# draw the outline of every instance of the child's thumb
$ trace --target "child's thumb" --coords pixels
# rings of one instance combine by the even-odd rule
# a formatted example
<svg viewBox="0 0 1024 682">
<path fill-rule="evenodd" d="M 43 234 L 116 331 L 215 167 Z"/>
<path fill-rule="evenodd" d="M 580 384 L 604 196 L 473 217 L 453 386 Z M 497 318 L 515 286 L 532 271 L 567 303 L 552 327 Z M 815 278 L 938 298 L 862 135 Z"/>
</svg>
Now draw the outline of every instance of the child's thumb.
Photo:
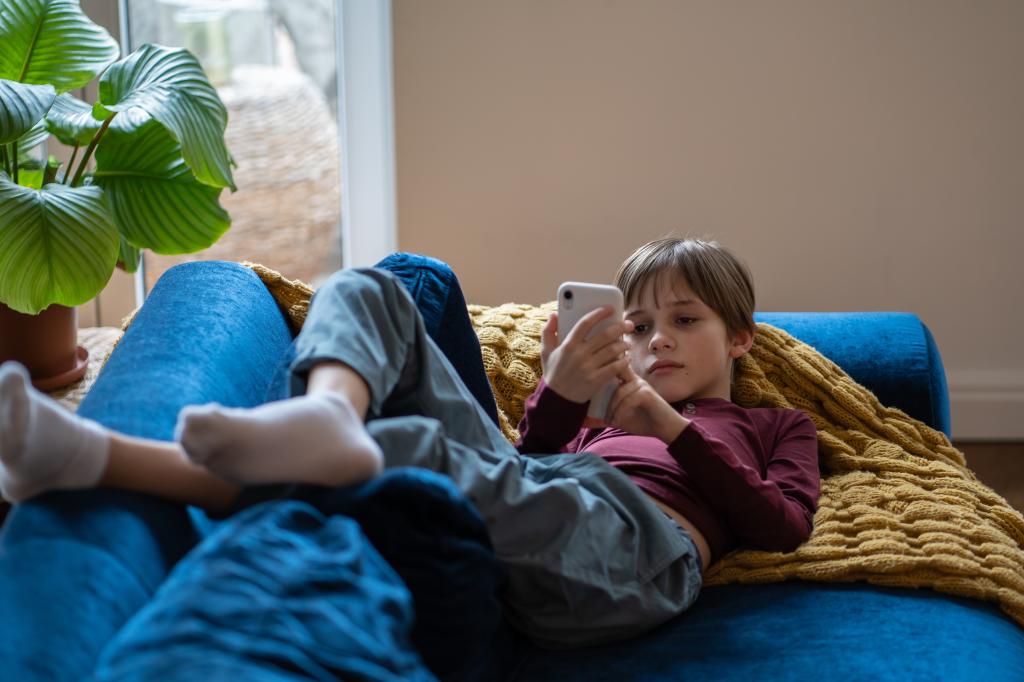
<svg viewBox="0 0 1024 682">
<path fill-rule="evenodd" d="M 557 312 L 553 312 L 548 319 L 542 330 L 542 344 L 549 349 L 553 349 L 558 346 L 557 329 Z"/>
</svg>

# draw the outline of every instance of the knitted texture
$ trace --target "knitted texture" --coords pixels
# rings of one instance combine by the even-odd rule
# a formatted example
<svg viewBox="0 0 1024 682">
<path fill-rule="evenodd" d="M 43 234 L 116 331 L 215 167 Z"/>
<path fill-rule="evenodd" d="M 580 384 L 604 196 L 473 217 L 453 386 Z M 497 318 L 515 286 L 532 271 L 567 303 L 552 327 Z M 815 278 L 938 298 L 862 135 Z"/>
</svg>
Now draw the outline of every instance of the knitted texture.
<svg viewBox="0 0 1024 682">
<path fill-rule="evenodd" d="M 257 274 L 275 299 L 285 315 L 292 332 L 297 334 L 305 320 L 314 290 L 307 284 L 299 280 L 290 280 L 284 277 L 278 272 L 259 264 L 243 260 L 242 265 L 250 268 Z"/>
<path fill-rule="evenodd" d="M 817 427 L 822 483 L 812 536 L 792 553 L 734 550 L 710 567 L 705 576 L 705 587 L 733 583 L 767 583 L 795 578 L 816 581 L 862 581 L 885 586 L 933 588 L 938 591 L 996 602 L 1016 622 L 1024 627 L 1024 518 L 996 493 L 978 480 L 946 436 L 897 409 L 883 406 L 870 391 L 853 381 L 838 365 L 778 328 L 760 322 L 751 352 L 738 360 L 732 400 L 743 407 L 792 407 L 806 412 Z M 514 443 L 526 400 L 541 377 L 539 336 L 556 303 L 537 306 L 509 304 L 493 307 L 468 305 L 468 312 L 481 344 L 483 362 L 494 392 L 502 433 Z M 297 331 L 301 327 L 312 291 L 304 284 L 289 281 L 261 266 L 249 265 L 261 276 Z"/>
</svg>

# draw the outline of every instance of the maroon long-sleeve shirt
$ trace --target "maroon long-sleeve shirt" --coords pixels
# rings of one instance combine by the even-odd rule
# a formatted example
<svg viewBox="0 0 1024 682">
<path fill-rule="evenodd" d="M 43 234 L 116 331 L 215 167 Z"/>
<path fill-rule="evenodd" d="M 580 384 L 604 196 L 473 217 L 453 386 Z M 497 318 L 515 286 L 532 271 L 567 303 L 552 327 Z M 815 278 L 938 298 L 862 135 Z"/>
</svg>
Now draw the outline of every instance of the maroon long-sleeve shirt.
<svg viewBox="0 0 1024 682">
<path fill-rule="evenodd" d="M 722 398 L 697 399 L 672 404 L 691 424 L 669 445 L 654 437 L 639 436 L 614 428 L 581 428 L 588 405 L 567 400 L 542 382 L 527 400 L 516 447 L 522 454 L 578 453 L 589 452 L 600 456 L 629 476 L 642 490 L 680 513 L 700 530 L 710 546 L 712 563 L 739 545 L 770 551 L 791 551 L 809 537 L 819 494 L 820 479 L 816 430 L 811 419 L 798 409 L 744 408 Z"/>
</svg>

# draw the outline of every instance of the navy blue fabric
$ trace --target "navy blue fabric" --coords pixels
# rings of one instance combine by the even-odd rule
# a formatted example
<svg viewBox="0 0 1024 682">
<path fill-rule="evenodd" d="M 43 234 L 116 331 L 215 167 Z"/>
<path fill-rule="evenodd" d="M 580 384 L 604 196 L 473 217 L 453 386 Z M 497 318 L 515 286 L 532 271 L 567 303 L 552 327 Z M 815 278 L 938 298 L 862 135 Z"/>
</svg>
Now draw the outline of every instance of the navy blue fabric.
<svg viewBox="0 0 1024 682">
<path fill-rule="evenodd" d="M 374 266 L 388 270 L 399 277 L 417 304 L 429 335 L 446 356 L 486 413 L 497 426 L 498 422 L 497 409 L 492 390 L 481 360 L 481 351 L 478 338 L 468 317 L 464 295 L 455 273 L 446 263 L 430 257 L 411 253 L 393 253 Z"/>
<path fill-rule="evenodd" d="M 334 489 L 315 486 L 294 486 L 286 496 L 308 502 L 325 513 L 347 516 L 358 522 L 366 536 L 414 594 L 416 621 L 411 638 L 430 670 L 442 680 L 476 680 L 486 663 L 486 653 L 502 621 L 502 607 L 498 598 L 503 578 L 502 569 L 493 552 L 487 531 L 475 508 L 446 476 L 422 469 L 402 468 L 387 470 L 381 477 L 362 485 Z"/>
<path fill-rule="evenodd" d="M 546 652 L 520 638 L 490 674 L 508 674 L 506 679 L 520 681 L 557 680 L 561 682 L 637 681 L 704 679 L 743 682 L 750 680 L 931 680 L 940 679 L 997 682 L 1021 681 L 1024 671 L 1024 631 L 991 605 L 977 600 L 948 596 L 927 589 L 915 590 L 853 584 L 828 584 L 793 581 L 767 585 L 741 585 L 707 588 L 689 611 L 648 635 L 623 644 L 566 652 Z"/>
<path fill-rule="evenodd" d="M 929 358 L 929 392 L 931 412 L 932 418 L 925 422 L 944 432 L 946 436 L 952 438 L 951 429 L 951 411 L 947 380 L 938 346 L 930 329 L 922 321 L 921 325 L 926 337 L 926 342 Z"/>
<path fill-rule="evenodd" d="M 812 346 L 841 367 L 856 381 L 871 390 L 883 405 L 897 407 L 909 415 L 950 436 L 950 410 L 944 370 L 940 354 L 930 331 L 917 316 L 911 313 L 887 312 L 835 312 L 791 313 L 770 312 L 755 314 L 755 320 L 773 325 Z"/>
<path fill-rule="evenodd" d="M 502 624 L 502 608 L 498 597 L 504 573 L 493 552 L 487 531 L 475 508 L 447 477 L 424 469 L 396 468 L 367 483 L 341 488 L 302 485 L 253 487 L 246 490 L 236 509 L 259 505 L 271 500 L 290 499 L 305 501 L 326 514 L 344 515 L 357 521 L 374 547 L 396 571 L 412 592 L 417 616 L 411 639 L 428 667 L 441 680 L 476 680 L 488 663 L 488 651 Z"/>
<path fill-rule="evenodd" d="M 5 674 L 16 680 L 84 679 L 94 666 L 99 652 L 124 622 L 148 600 L 173 566 L 200 539 L 195 522 L 205 521 L 201 513 L 143 495 L 106 489 L 48 493 L 13 508 L 0 535 L 0 656 Z M 179 407 L 209 399 L 243 407 L 261 402 L 274 366 L 292 338 L 283 317 L 262 282 L 250 269 L 224 263 L 194 263 L 167 272 L 150 295 L 80 407 L 81 414 L 127 434 L 170 439 Z"/>
<path fill-rule="evenodd" d="M 390 566 L 368 542 L 356 521 L 339 515 L 325 515 L 303 502 L 281 501 L 254 506 L 225 522 L 180 562 L 151 602 L 125 627 L 103 655 L 95 678 L 104 682 L 224 680 L 268 681 L 303 680 L 350 680 L 411 681 L 434 679 L 409 641 L 414 617 L 411 595 Z"/>
</svg>

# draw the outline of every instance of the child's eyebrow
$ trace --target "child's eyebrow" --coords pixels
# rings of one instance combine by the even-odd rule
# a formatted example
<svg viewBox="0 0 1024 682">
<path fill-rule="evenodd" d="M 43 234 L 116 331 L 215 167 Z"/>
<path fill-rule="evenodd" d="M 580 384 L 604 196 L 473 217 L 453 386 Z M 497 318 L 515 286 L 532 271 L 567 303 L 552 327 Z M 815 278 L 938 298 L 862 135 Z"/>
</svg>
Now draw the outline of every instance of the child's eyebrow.
<svg viewBox="0 0 1024 682">
<path fill-rule="evenodd" d="M 668 307 L 673 308 L 686 307 L 684 306 L 696 305 L 699 301 L 692 299 L 680 299 L 670 303 Z M 638 308 L 628 312 L 625 317 L 630 317 L 646 313 L 646 309 L 642 308 Z"/>
</svg>

